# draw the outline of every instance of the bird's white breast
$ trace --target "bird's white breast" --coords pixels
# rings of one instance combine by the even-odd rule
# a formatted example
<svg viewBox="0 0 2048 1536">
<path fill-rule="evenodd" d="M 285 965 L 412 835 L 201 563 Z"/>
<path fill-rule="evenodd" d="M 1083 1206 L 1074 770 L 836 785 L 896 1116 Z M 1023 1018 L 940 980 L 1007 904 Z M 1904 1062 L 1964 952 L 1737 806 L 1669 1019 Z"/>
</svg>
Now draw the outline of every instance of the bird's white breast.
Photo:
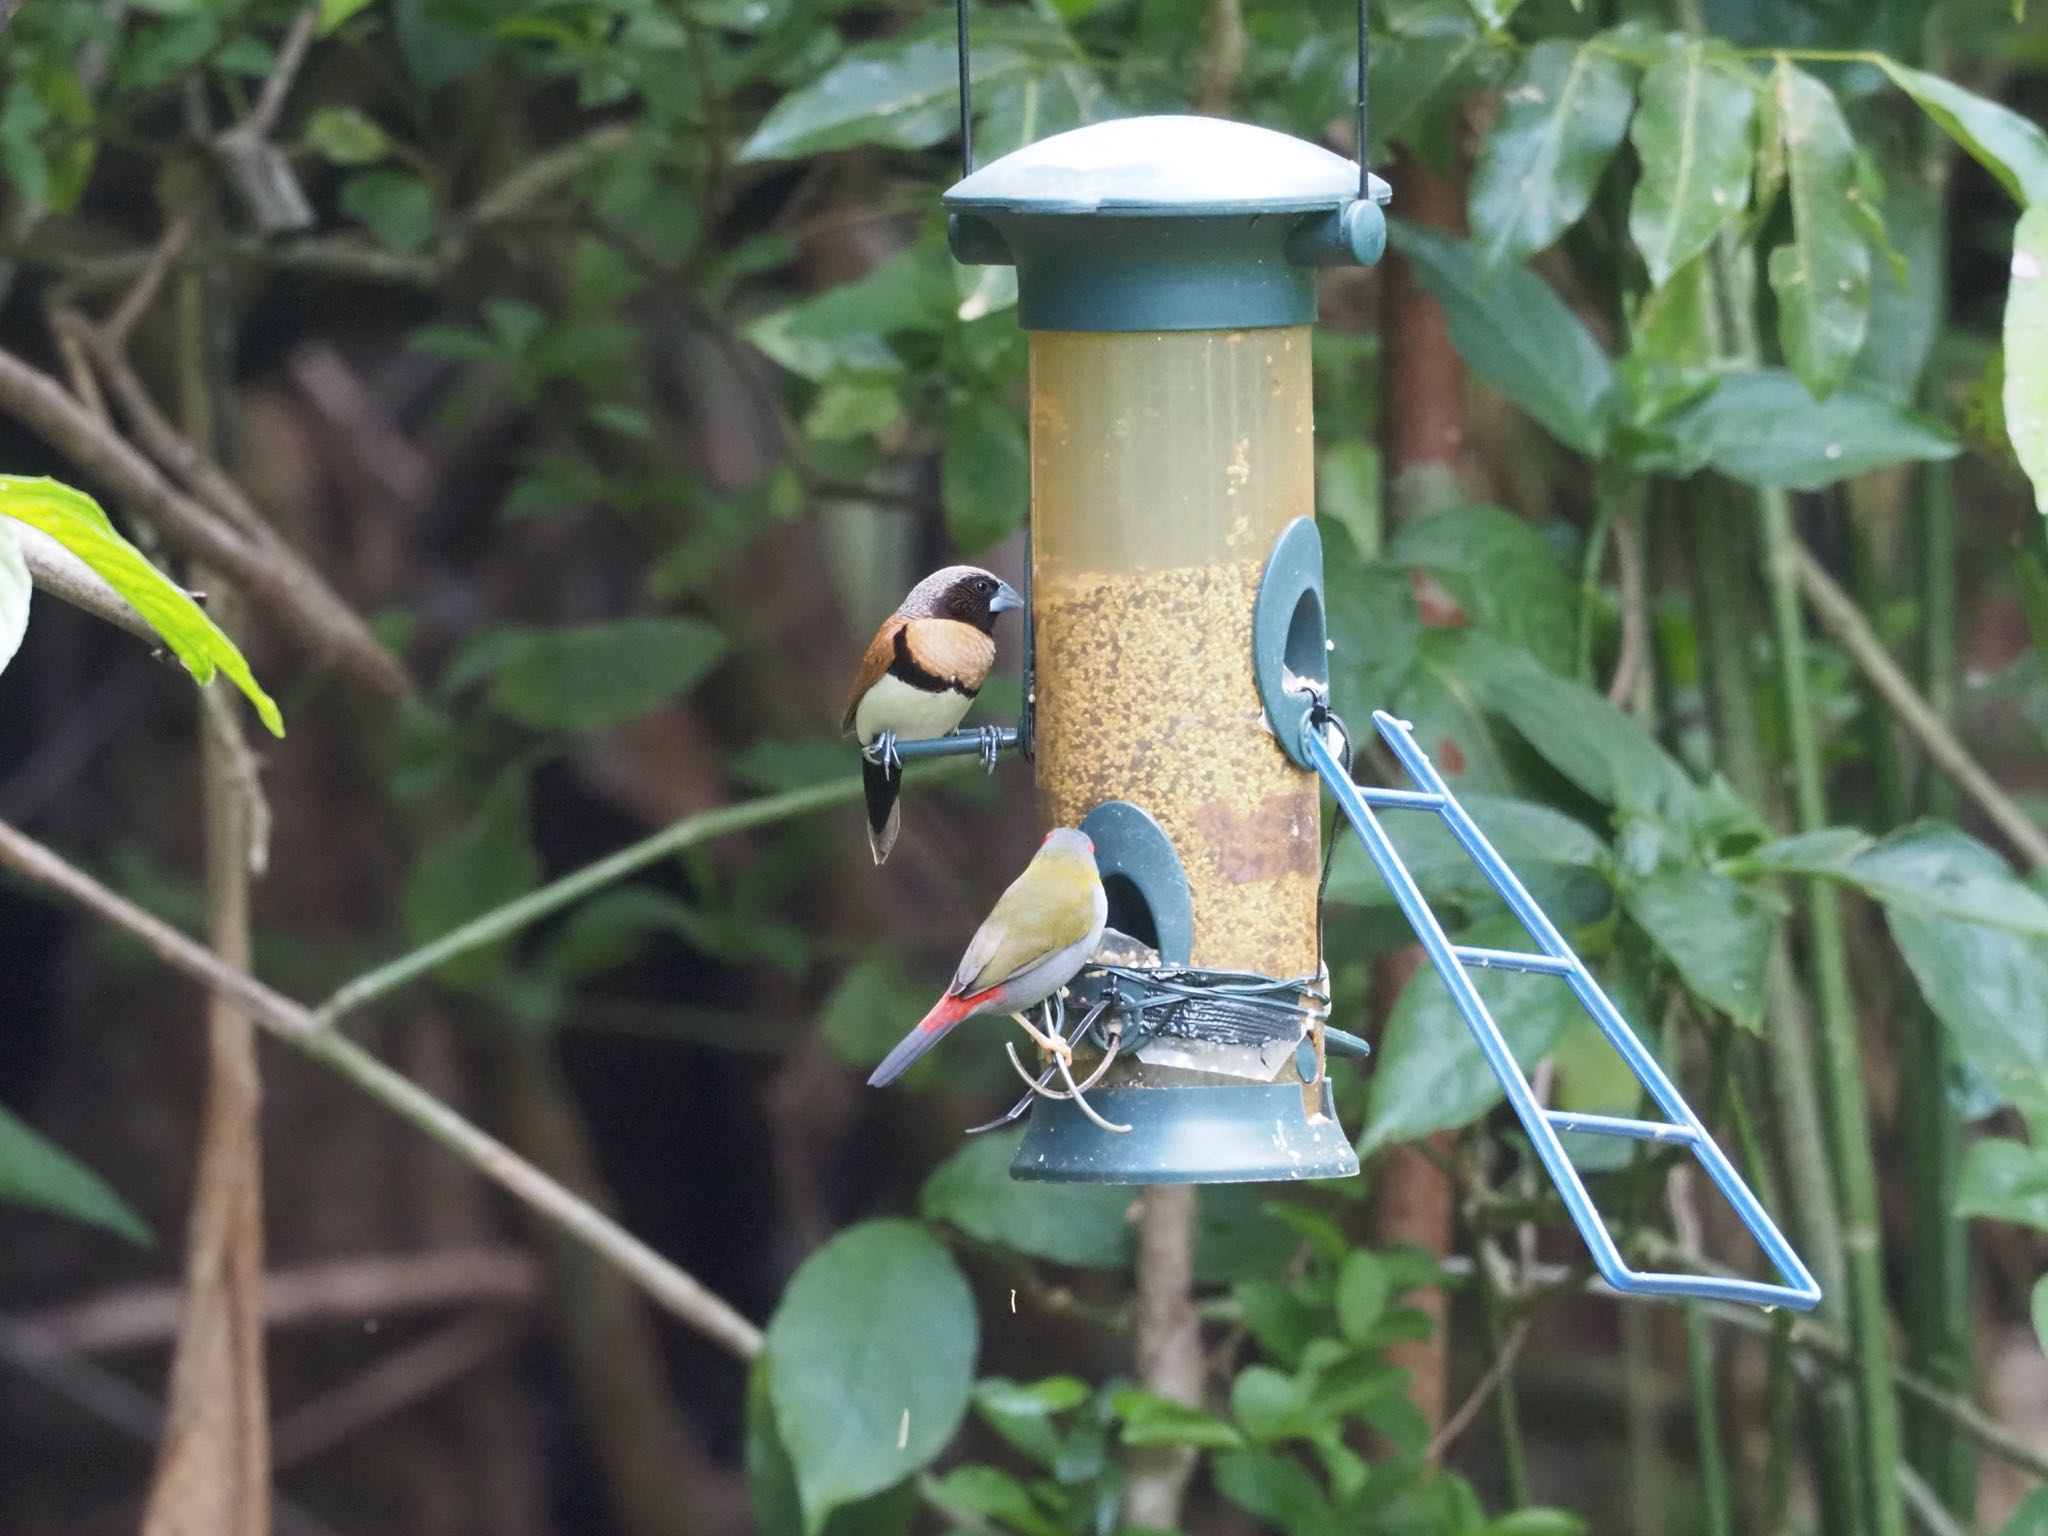
<svg viewBox="0 0 2048 1536">
<path fill-rule="evenodd" d="M 956 729 L 973 701 L 954 689 L 933 693 L 913 686 L 886 672 L 863 696 L 855 712 L 854 735 L 865 746 L 885 731 L 893 731 L 900 740 L 919 740 L 943 736 Z"/>
</svg>

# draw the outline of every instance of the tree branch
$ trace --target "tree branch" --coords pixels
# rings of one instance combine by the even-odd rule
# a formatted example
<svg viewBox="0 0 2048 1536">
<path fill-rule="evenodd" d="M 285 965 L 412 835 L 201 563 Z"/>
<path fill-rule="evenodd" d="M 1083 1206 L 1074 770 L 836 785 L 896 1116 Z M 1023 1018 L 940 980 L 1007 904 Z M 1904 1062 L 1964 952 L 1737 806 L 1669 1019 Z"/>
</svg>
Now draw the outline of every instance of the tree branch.
<svg viewBox="0 0 2048 1536">
<path fill-rule="evenodd" d="M 2048 834 L 2013 801 L 1978 762 L 1909 679 L 1851 599 L 1801 543 L 1794 551 L 1794 570 L 1802 596 L 1922 748 L 1964 794 L 1971 798 L 2034 867 L 2048 866 Z"/>
<path fill-rule="evenodd" d="M 757 1356 L 763 1343 L 759 1329 L 722 1299 L 595 1208 L 410 1080 L 335 1030 L 324 1028 L 310 1010 L 245 972 L 227 964 L 185 934 L 138 907 L 8 823 L 0 822 L 0 867 L 8 868 L 86 908 L 135 938 L 167 965 L 245 1007 L 264 1029 L 336 1071 L 489 1178 L 514 1197 L 604 1257 L 646 1291 L 665 1310 L 744 1360 Z"/>
<path fill-rule="evenodd" d="M 1199 1320 L 1192 1299 L 1197 1190 L 1191 1184 L 1147 1187 L 1142 1196 L 1137 1238 L 1135 1314 L 1135 1367 L 1139 1386 L 1158 1396 L 1189 1407 L 1200 1407 L 1204 1369 Z M 1132 1451 L 1122 1513 L 1125 1526 L 1163 1532 L 1180 1528 L 1184 1494 L 1195 1467 L 1196 1452 L 1188 1446 L 1142 1446 Z"/>
<path fill-rule="evenodd" d="M 148 621 L 82 560 L 48 533 L 17 522 L 11 529 L 36 587 L 156 647 L 161 639 Z"/>
<path fill-rule="evenodd" d="M 10 352 L 0 349 L 0 406 L 74 463 L 84 477 L 156 527 L 180 550 L 219 569 L 280 625 L 318 655 L 331 659 L 380 695 L 398 698 L 411 688 L 401 664 L 375 640 L 361 620 L 298 556 L 273 538 L 256 541 L 174 487 L 148 458 L 49 377 Z"/>
</svg>

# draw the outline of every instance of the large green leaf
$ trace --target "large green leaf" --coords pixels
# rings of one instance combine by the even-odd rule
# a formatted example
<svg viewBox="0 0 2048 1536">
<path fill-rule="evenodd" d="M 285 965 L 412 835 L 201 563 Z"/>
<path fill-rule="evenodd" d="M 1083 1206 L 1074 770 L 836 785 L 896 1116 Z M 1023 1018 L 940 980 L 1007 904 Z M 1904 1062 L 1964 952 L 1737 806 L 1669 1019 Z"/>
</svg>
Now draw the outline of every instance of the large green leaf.
<svg viewBox="0 0 2048 1536">
<path fill-rule="evenodd" d="M 277 706 L 256 682 L 240 650 L 187 593 L 158 572 L 136 548 L 122 537 L 93 498 L 48 478 L 0 475 L 0 514 L 39 530 L 61 543 L 103 579 L 148 622 L 201 686 L 211 681 L 217 672 L 226 674 L 252 703 L 266 726 L 278 737 L 285 733 Z"/>
<path fill-rule="evenodd" d="M 942 1246 L 914 1222 L 867 1222 L 845 1230 L 804 1262 L 786 1289 L 766 1332 L 765 1356 L 775 1420 L 795 1471 L 806 1536 L 818 1536 L 832 1510 L 895 1485 L 927 1465 L 949 1442 L 966 1412 L 978 1343 L 978 1325 L 971 1290 Z"/>
<path fill-rule="evenodd" d="M 1634 102 L 1634 68 L 1599 45 L 1552 38 L 1535 45 L 1504 89 L 1500 114 L 1479 155 L 1471 183 L 1470 220 L 1485 268 L 1493 272 L 1548 247 L 1585 213 L 1598 179 L 1622 140 Z"/>
<path fill-rule="evenodd" d="M 750 1509 L 760 1536 L 807 1536 L 796 1473 L 776 1422 L 771 1396 L 772 1363 L 764 1358 L 756 1361 L 748 1377 L 745 1407 L 745 1466 Z M 872 1497 L 835 1508 L 826 1520 L 821 1536 L 906 1536 L 916 1516 L 918 1501 L 915 1485 L 907 1481 Z"/>
<path fill-rule="evenodd" d="M 1730 375 L 1705 397 L 1675 413 L 1663 425 L 1671 450 L 1655 460 L 1658 467 L 1682 476 L 1706 467 L 1745 483 L 1811 491 L 1892 463 L 1948 459 L 1960 451 L 1957 442 L 1900 406 L 1850 388 L 1817 400 L 1799 379 L 1780 369 L 1758 369 Z"/>
<path fill-rule="evenodd" d="M 1661 288 L 1679 268 L 1706 249 L 1719 229 L 1746 206 L 1753 159 L 1757 92 L 1753 81 L 1730 50 L 1697 41 L 1648 72 L 1642 83 L 1642 102 L 1630 132 L 1642 167 L 1630 204 L 1629 232 L 1647 267 L 1653 286 Z"/>
<path fill-rule="evenodd" d="M 1568 446 L 1595 457 L 1603 451 L 1610 426 L 1609 399 L 1613 384 L 1612 366 L 1591 334 L 1549 286 L 1520 266 L 1482 275 L 1475 246 L 1429 228 L 1397 220 L 1390 223 L 1394 248 L 1411 263 L 1418 280 L 1445 310 L 1453 345 L 1477 375 L 1514 401 Z"/>
<path fill-rule="evenodd" d="M 507 625 L 475 637 L 451 663 L 444 685 L 454 691 L 481 677 L 491 677 L 490 701 L 499 711 L 532 728 L 587 733 L 606 730 L 643 716 L 693 689 L 727 654 L 726 638 L 712 626 L 691 618 L 646 616 L 606 622 L 546 628 Z"/>
<path fill-rule="evenodd" d="M 1450 507 L 1406 524 L 1387 549 L 1387 563 L 1429 573 L 1460 608 L 1469 624 L 1522 647 L 1551 669 L 1566 670 L 1572 663 L 1578 596 L 1578 580 L 1567 571 L 1555 547 L 1531 523 L 1493 506 Z"/>
<path fill-rule="evenodd" d="M 1449 158 L 1456 131 L 1455 102 L 1498 77 L 1506 54 L 1501 42 L 1482 29 L 1464 0 L 1424 0 L 1393 8 L 1390 15 L 1378 17 L 1370 61 L 1372 128 L 1377 146 L 1398 142 L 1408 145 L 1432 165 L 1442 168 Z"/>
<path fill-rule="evenodd" d="M 2048 201 L 2048 133 L 2021 115 L 1941 77 L 1884 58 L 1879 61 L 1883 70 L 1925 110 L 1931 119 L 1995 177 L 2024 208 Z"/>
<path fill-rule="evenodd" d="M 18 649 L 27 628 L 32 592 L 32 580 L 24 557 L 11 527 L 6 521 L 0 519 L 0 671 L 4 671 Z"/>
<path fill-rule="evenodd" d="M 941 488 L 947 528 L 956 546 L 969 555 L 987 549 L 1016 529 L 1023 519 L 1030 493 L 1030 457 L 1023 430 L 1015 414 L 984 393 L 960 398 L 947 413 L 945 442 L 941 460 Z"/>
<path fill-rule="evenodd" d="M 739 151 L 741 161 L 792 159 L 866 143 L 910 149 L 927 147 L 944 139 L 957 123 L 957 58 L 952 41 L 925 33 L 856 47 L 811 83 L 782 97 Z M 978 88 L 1025 68 L 1025 56 L 1001 44 L 978 44 L 973 53 L 971 81 Z"/>
<path fill-rule="evenodd" d="M 1694 866 L 1666 869 L 1622 885 L 1622 901 L 1627 911 L 1677 969 L 1687 989 L 1746 1028 L 1756 1032 L 1762 1028 L 1765 967 L 1777 924 L 1773 914 L 1735 881 L 1721 874 Z"/>
<path fill-rule="evenodd" d="M 1794 373 L 1818 399 L 1828 397 L 1842 384 L 1867 335 L 1870 301 L 1870 257 L 1863 220 L 1854 204 L 1864 195 L 1858 181 L 1854 141 L 1835 95 L 1825 84 L 1783 59 L 1771 79 L 1766 131 L 1774 135 L 1790 190 L 1793 221 L 1792 240 L 1770 253 L 1767 275 L 1778 302 L 1780 343 Z"/>
<path fill-rule="evenodd" d="M 1796 875 L 1826 879 L 1853 886 L 1896 913 L 2004 929 L 2048 940 L 2048 901 L 2012 873 L 1991 849 L 1950 826 L 1930 823 L 1904 829 L 1881 840 L 1853 828 L 1832 828 L 1776 840 L 1722 866 L 1735 876 Z"/>
<path fill-rule="evenodd" d="M 1433 969 L 1418 973 L 1402 993 L 1388 1021 L 1371 1080 L 1365 1125 L 1357 1146 L 1362 1158 L 1387 1145 L 1470 1124 L 1502 1099 L 1500 1086 L 1445 985 Z M 1524 1072 L 1531 1071 L 1580 1014 L 1573 992 L 1555 978 L 1503 972 L 1475 971 L 1476 985 Z M 1463 942 L 1492 947 L 1526 947 L 1529 942 L 1517 923 L 1505 919 L 1481 925 L 1462 936 Z"/>
<path fill-rule="evenodd" d="M 919 1196 L 923 1216 L 945 1222 L 980 1241 L 1062 1264 L 1093 1268 L 1123 1268 L 1131 1258 L 1135 1231 L 1128 1219 L 1134 1192 L 1114 1186 L 1045 1183 L 1011 1179 L 1009 1169 L 1022 1133 L 991 1133 L 972 1139 L 928 1177 Z"/>
<path fill-rule="evenodd" d="M 1889 926 L 1926 1000 L 1955 1041 L 1961 1058 L 2003 1102 L 2035 1110 L 2048 1101 L 2048 1035 L 2039 1022 L 2048 1016 L 2048 942 L 2003 929 L 1917 914 L 1901 908 L 1887 908 Z"/>
<path fill-rule="evenodd" d="M 1982 1217 L 2048 1230 L 2048 1152 L 2008 1138 L 1991 1137 L 1975 1142 L 1968 1148 L 1958 1178 L 1956 1201 L 1958 1215 Z"/>
<path fill-rule="evenodd" d="M 2004 415 L 2012 446 L 2035 489 L 2037 508 L 2048 515 L 2048 201 L 2029 208 L 2016 227 L 2004 324 Z"/>
<path fill-rule="evenodd" d="M 106 1229 L 142 1246 L 153 1246 L 154 1238 L 145 1223 L 96 1173 L 28 1127 L 4 1108 L 0 1108 L 0 1201 L 47 1212 Z"/>
</svg>

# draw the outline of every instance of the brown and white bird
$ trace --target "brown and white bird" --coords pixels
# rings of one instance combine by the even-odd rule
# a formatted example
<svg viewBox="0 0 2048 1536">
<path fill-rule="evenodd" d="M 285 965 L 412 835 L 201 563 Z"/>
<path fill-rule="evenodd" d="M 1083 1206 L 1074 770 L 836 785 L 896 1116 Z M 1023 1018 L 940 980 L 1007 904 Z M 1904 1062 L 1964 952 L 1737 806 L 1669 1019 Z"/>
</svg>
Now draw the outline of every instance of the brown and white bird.
<svg viewBox="0 0 2048 1536">
<path fill-rule="evenodd" d="M 894 754 L 895 742 L 945 737 L 960 724 L 995 661 L 994 616 L 1023 606 L 1023 600 L 1011 586 L 983 568 L 963 565 L 943 568 L 919 582 L 877 632 L 862 659 L 841 727 L 855 736 L 863 749 L 863 771 L 870 845 L 876 864 L 885 861 L 899 833 L 901 764 Z"/>
<path fill-rule="evenodd" d="M 869 1079 L 870 1086 L 887 1086 L 963 1019 L 989 1015 L 1013 1015 L 1041 1045 L 1064 1052 L 1065 1043 L 1045 1035 L 1023 1018 L 1023 1012 L 1059 992 L 1095 955 L 1105 929 L 1108 899 L 1096 865 L 1092 840 L 1076 829 L 1058 828 L 1048 833 L 1037 855 L 1000 898 L 968 946 L 947 991 L 918 1025 L 888 1054 Z"/>
</svg>

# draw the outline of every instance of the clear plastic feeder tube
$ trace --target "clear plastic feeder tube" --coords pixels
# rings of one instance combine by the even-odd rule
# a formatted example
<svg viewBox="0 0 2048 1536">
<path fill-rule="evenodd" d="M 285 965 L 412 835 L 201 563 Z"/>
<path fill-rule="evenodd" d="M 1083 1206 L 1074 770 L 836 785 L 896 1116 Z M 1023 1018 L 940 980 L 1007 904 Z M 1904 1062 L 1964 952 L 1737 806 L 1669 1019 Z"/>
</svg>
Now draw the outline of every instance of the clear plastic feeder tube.
<svg viewBox="0 0 2048 1536">
<path fill-rule="evenodd" d="M 1151 812 L 1173 840 L 1188 878 L 1195 922 L 1192 962 L 1200 966 L 1285 976 L 1311 974 L 1317 965 L 1318 790 L 1315 776 L 1290 764 L 1265 721 L 1252 673 L 1252 613 L 1265 558 L 1283 527 L 1314 510 L 1310 329 L 1302 325 L 1238 330 L 1149 332 L 1033 332 L 1030 337 L 1033 554 L 1038 778 L 1050 821 L 1071 826 L 1103 800 L 1126 799 Z"/>
</svg>

